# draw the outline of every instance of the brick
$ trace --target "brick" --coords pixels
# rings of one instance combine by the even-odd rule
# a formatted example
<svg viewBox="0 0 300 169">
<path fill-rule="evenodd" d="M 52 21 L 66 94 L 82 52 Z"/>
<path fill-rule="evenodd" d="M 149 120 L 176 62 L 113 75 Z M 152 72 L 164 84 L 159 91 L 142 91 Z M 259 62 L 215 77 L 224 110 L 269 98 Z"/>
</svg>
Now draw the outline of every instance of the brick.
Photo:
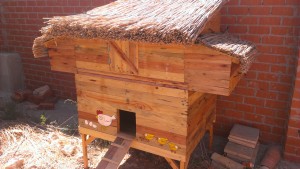
<svg viewBox="0 0 300 169">
<path fill-rule="evenodd" d="M 269 34 L 270 32 L 270 27 L 268 26 L 250 26 L 249 29 L 249 33 L 256 34 Z"/>
<path fill-rule="evenodd" d="M 251 15 L 257 15 L 255 16 L 259 15 L 268 16 L 271 14 L 271 7 L 264 7 L 266 6 L 262 7 L 258 6 L 252 7 L 250 6 L 248 9 L 248 13 Z M 249 2 L 251 2 L 250 0 Z"/>
<path fill-rule="evenodd" d="M 228 32 L 231 33 L 241 33 L 242 34 L 248 32 L 248 28 L 245 26 L 241 26 L 232 25 L 228 26 Z"/>
<path fill-rule="evenodd" d="M 298 128 L 296 128 L 289 126 L 287 131 L 287 135 L 291 137 L 296 137 L 294 138 L 300 137 L 300 129 Z"/>
<path fill-rule="evenodd" d="M 235 24 L 236 22 L 236 17 L 232 16 L 222 16 L 221 19 L 221 21 L 227 24 Z"/>
<path fill-rule="evenodd" d="M 236 104 L 236 108 L 241 111 L 249 113 L 253 113 L 254 111 L 254 106 L 252 105 L 240 104 Z"/>
<path fill-rule="evenodd" d="M 254 25 L 258 24 L 258 18 L 256 17 L 242 16 L 243 17 L 238 17 L 237 19 L 237 23 L 240 24 Z"/>
<path fill-rule="evenodd" d="M 262 43 L 267 44 L 279 45 L 283 44 L 284 40 L 284 37 L 278 36 L 264 36 L 262 39 Z"/>
<path fill-rule="evenodd" d="M 271 30 L 271 34 L 278 35 L 284 35 L 293 34 L 293 28 L 285 27 L 279 27 L 275 26 L 277 27 L 272 27 Z"/>
<path fill-rule="evenodd" d="M 272 117 L 265 117 L 265 124 L 267 124 L 275 126 L 279 126 L 280 127 L 285 125 L 286 121 L 285 119 L 276 118 Z"/>
<path fill-rule="evenodd" d="M 228 7 L 228 14 L 233 15 L 244 15 L 248 14 L 249 9 L 246 7 Z"/>
<path fill-rule="evenodd" d="M 289 18 L 285 17 L 284 19 L 283 17 L 283 25 L 298 26 L 299 22 L 300 22 L 300 18 L 298 17 L 299 18 L 292 17 L 294 18 Z"/>
<path fill-rule="evenodd" d="M 263 3 L 265 5 L 285 5 L 285 0 L 264 0 Z"/>
<path fill-rule="evenodd" d="M 283 137 L 284 136 L 277 135 L 271 134 L 273 133 L 265 132 L 261 131 L 260 138 L 259 137 L 260 141 L 260 142 L 265 143 L 277 143 L 282 141 Z M 264 141 L 267 140 L 267 142 Z"/>
<path fill-rule="evenodd" d="M 276 110 L 270 108 L 262 107 L 256 107 L 256 113 L 262 115 L 267 116 L 271 116 L 272 117 L 276 115 Z"/>
<path fill-rule="evenodd" d="M 273 7 L 272 10 L 272 15 L 287 16 L 293 16 L 294 14 L 294 8 L 292 7 Z"/>
<path fill-rule="evenodd" d="M 254 64 L 253 62 L 251 69 L 254 70 L 267 72 L 270 71 L 270 65 L 268 64 L 263 63 L 259 63 L 255 62 Z"/>
<path fill-rule="evenodd" d="M 238 5 L 240 0 L 231 0 L 225 5 L 230 6 L 234 5 L 234 6 Z"/>
<path fill-rule="evenodd" d="M 298 147 L 286 144 L 285 149 L 285 153 L 291 154 L 296 156 L 300 156 L 300 147 Z"/>
<path fill-rule="evenodd" d="M 261 37 L 257 35 L 242 35 L 240 36 L 242 40 L 243 39 L 254 43 L 261 43 Z M 259 58 L 261 57 L 256 57 Z"/>
<path fill-rule="evenodd" d="M 272 48 L 272 53 L 274 54 L 289 55 L 294 55 L 295 53 L 295 49 L 288 47 L 275 46 L 273 47 Z"/>
<path fill-rule="evenodd" d="M 269 90 L 269 83 L 268 82 L 260 81 L 251 81 L 250 83 L 249 81 L 248 87 L 257 89 L 265 91 Z"/>
<path fill-rule="evenodd" d="M 284 66 L 278 65 L 271 65 L 271 72 L 274 73 L 287 73 L 287 68 L 284 64 Z"/>
<path fill-rule="evenodd" d="M 289 5 L 293 5 L 297 6 L 298 5 L 299 6 L 300 5 L 300 1 L 298 0 L 286 0 L 286 4 Z"/>
<path fill-rule="evenodd" d="M 280 25 L 281 21 L 281 17 L 261 17 L 259 20 L 259 24 L 262 25 Z"/>
<path fill-rule="evenodd" d="M 272 129 L 272 133 L 276 135 L 283 135 L 284 133 L 284 129 L 281 127 L 273 127 Z"/>
<path fill-rule="evenodd" d="M 300 119 L 289 119 L 289 125 L 288 123 L 289 127 L 299 128 L 300 130 Z M 293 107 L 294 107 L 294 106 L 293 105 Z"/>
<path fill-rule="evenodd" d="M 244 113 L 233 110 L 228 109 L 224 111 L 223 114 L 228 117 L 237 118 L 243 118 L 244 117 Z"/>
<path fill-rule="evenodd" d="M 293 146 L 300 147 L 300 138 L 289 137 L 288 135 L 286 142 L 287 145 Z"/>
<path fill-rule="evenodd" d="M 240 5 L 244 5 L 251 6 L 256 5 L 254 6 L 258 5 L 261 5 L 262 4 L 261 0 L 250 0 L 252 1 L 246 0 L 240 0 Z"/>
<path fill-rule="evenodd" d="M 244 117 L 247 121 L 248 120 L 252 122 L 256 122 L 259 123 L 263 122 L 264 118 L 264 116 L 256 114 L 246 113 L 245 113 Z"/>
<path fill-rule="evenodd" d="M 259 106 L 264 106 L 265 102 L 265 100 L 263 99 L 258 98 L 254 97 L 245 97 L 244 99 L 244 103 L 247 104 Z"/>
<path fill-rule="evenodd" d="M 284 154 L 284 159 L 290 161 L 297 162 L 297 164 L 300 160 L 300 156 L 291 155 L 287 153 Z"/>
</svg>

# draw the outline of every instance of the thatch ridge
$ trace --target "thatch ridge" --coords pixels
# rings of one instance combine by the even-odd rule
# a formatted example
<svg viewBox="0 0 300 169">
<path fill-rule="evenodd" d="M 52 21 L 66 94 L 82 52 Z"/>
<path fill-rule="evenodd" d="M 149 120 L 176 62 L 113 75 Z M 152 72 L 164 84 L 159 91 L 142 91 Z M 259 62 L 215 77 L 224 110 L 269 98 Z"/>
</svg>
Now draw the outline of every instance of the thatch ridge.
<svg viewBox="0 0 300 169">
<path fill-rule="evenodd" d="M 205 26 L 208 21 L 228 0 L 158 0 L 119 0 L 104 6 L 98 7 L 83 14 L 67 16 L 57 17 L 52 18 L 47 21 L 48 25 L 42 29 L 42 34 L 49 36 L 65 36 L 77 38 L 82 38 L 86 39 L 97 38 L 117 40 L 126 40 L 157 43 L 166 43 L 193 44 Z"/>
</svg>

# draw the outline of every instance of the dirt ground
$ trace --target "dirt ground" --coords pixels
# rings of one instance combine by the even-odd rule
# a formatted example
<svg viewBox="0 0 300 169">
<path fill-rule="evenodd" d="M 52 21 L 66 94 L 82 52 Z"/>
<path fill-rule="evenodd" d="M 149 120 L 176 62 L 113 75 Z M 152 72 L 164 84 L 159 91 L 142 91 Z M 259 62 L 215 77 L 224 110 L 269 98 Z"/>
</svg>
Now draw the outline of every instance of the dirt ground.
<svg viewBox="0 0 300 169">
<path fill-rule="evenodd" d="M 35 168 L 40 169 L 59 168 L 63 169 L 66 168 L 79 169 L 83 167 L 82 162 L 81 140 L 78 134 L 77 127 L 77 118 L 76 105 L 72 104 L 67 104 L 63 101 L 59 101 L 54 111 L 44 111 L 36 110 L 30 105 L 24 103 L 17 105 L 17 109 L 22 113 L 18 119 L 13 121 L 9 120 L 0 120 L 0 169 L 12 158 L 23 158 L 25 162 L 24 169 Z M 172 169 L 164 158 L 134 149 L 130 149 L 119 168 L 122 169 Z M 210 156 L 212 152 L 216 152 L 223 154 L 223 150 L 228 140 L 226 138 L 215 136 L 212 151 L 207 151 L 208 135 L 206 135 L 199 144 L 192 155 L 190 160 L 188 169 L 205 169 L 210 167 Z M 109 146 L 109 142 L 97 139 L 88 147 L 89 161 L 89 166 L 92 168 L 97 166 Z M 295 164 L 282 160 L 278 165 L 277 169 L 300 169 L 300 164 Z M 256 168 L 258 168 L 260 162 L 268 146 L 261 144 L 256 163 Z M 66 155 L 60 151 L 67 145 L 73 146 L 75 150 L 71 155 Z M 41 114 L 46 117 L 48 125 L 41 125 Z M 60 121 L 63 112 L 68 112 L 63 114 L 63 121 Z M 0 116 L 1 118 L 1 109 Z"/>
</svg>

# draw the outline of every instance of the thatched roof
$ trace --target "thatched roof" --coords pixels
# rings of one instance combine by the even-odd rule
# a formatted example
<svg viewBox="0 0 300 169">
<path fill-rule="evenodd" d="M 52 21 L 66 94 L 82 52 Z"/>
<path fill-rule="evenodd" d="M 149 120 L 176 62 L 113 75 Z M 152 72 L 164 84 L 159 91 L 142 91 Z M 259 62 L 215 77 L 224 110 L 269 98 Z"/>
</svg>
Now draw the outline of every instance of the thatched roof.
<svg viewBox="0 0 300 169">
<path fill-rule="evenodd" d="M 255 55 L 257 52 L 256 46 L 252 43 L 244 40 L 239 39 L 239 38 L 229 34 L 225 33 L 207 33 L 209 34 L 200 35 L 197 39 L 195 43 L 200 43 L 210 48 L 214 49 L 232 56 L 238 58 L 241 62 L 241 68 L 243 73 L 246 73 L 255 59 Z"/>
<path fill-rule="evenodd" d="M 82 14 L 76 15 L 56 17 L 47 20 L 48 26 L 42 29 L 42 33 L 47 36 L 66 36 L 78 38 L 97 38 L 119 40 L 127 40 L 160 43 L 170 43 L 193 44 L 209 20 L 228 0 L 119 0 L 107 5 L 99 7 Z"/>
<path fill-rule="evenodd" d="M 33 47 L 33 52 L 36 57 L 48 56 L 48 52 L 43 43 L 57 37 L 62 37 L 86 39 L 90 39 L 97 38 L 109 40 L 124 40 L 166 44 L 171 43 L 187 45 L 199 43 L 219 51 L 223 52 L 240 59 L 243 68 L 243 72 L 247 72 L 251 63 L 253 62 L 256 50 L 255 45 L 226 34 L 212 33 L 200 35 L 207 23 L 214 15 L 228 0 L 119 0 L 104 6 L 98 7 L 85 13 L 76 15 L 54 17 L 47 20 L 48 26 L 42 28 L 42 36 L 35 39 Z"/>
</svg>

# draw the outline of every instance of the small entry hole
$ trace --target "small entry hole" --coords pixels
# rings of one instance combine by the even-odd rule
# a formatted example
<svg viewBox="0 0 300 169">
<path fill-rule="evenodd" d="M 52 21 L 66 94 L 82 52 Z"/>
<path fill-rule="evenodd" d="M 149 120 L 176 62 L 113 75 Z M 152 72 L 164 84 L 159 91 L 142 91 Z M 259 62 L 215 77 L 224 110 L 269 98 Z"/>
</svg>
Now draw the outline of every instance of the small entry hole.
<svg viewBox="0 0 300 169">
<path fill-rule="evenodd" d="M 119 117 L 120 121 L 119 128 L 120 126 L 119 130 L 120 132 L 135 136 L 136 136 L 136 114 L 133 112 L 123 110 L 119 110 Z"/>
</svg>

